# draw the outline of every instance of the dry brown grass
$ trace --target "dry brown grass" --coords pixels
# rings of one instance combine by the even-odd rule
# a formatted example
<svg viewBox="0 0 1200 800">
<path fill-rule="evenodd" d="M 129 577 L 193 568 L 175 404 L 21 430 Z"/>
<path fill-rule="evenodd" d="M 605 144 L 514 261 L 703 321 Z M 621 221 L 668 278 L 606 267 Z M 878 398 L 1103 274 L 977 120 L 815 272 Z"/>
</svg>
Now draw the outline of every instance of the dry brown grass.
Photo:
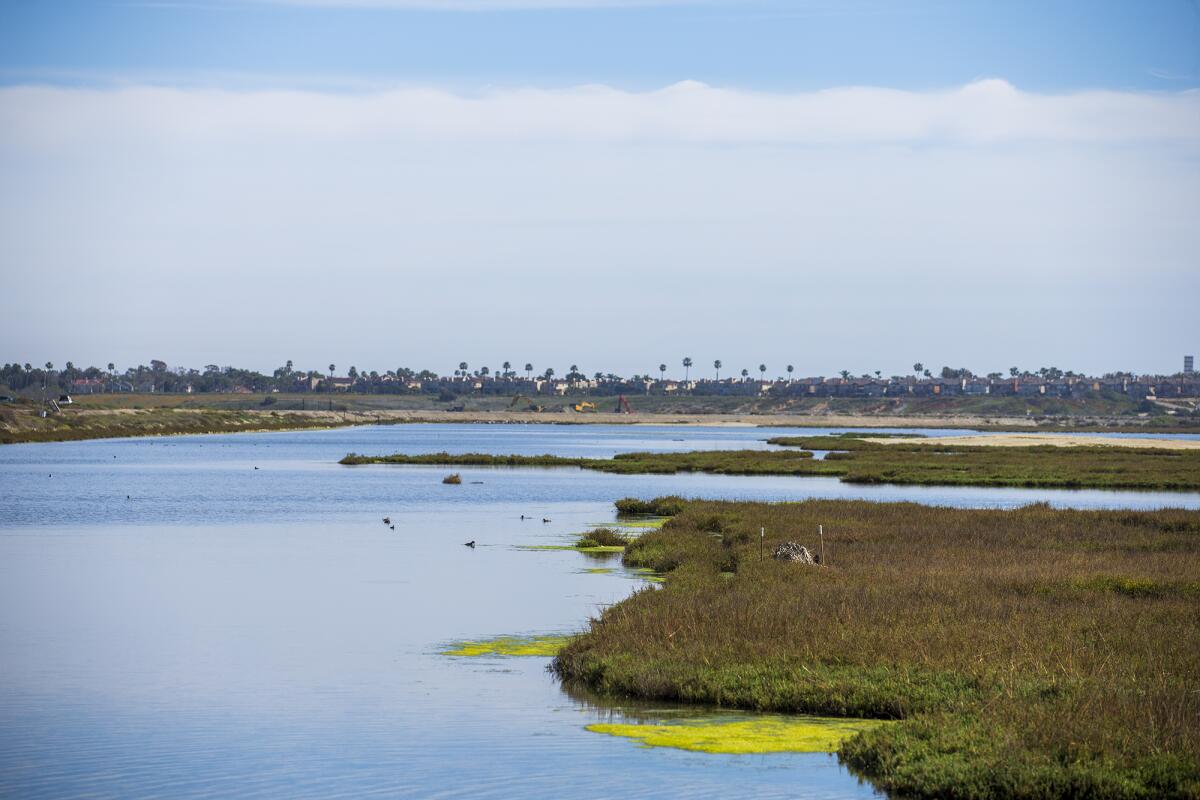
<svg viewBox="0 0 1200 800">
<path fill-rule="evenodd" d="M 648 533 L 628 548 L 628 561 L 674 572 L 662 590 L 644 591 L 608 610 L 554 662 L 559 675 L 601 691 L 763 709 L 899 718 L 906 722 L 854 740 L 842 755 L 891 791 L 928 796 L 994 797 L 1024 796 L 1191 797 L 1200 795 L 1200 513 L 1184 511 L 1136 512 L 1063 511 L 1039 505 L 1010 511 L 943 509 L 910 504 L 811 501 L 797 504 L 693 503 L 661 531 Z M 815 568 L 758 560 L 758 529 L 766 527 L 765 551 L 788 538 L 817 549 L 817 524 L 824 524 L 828 567 Z"/>
</svg>

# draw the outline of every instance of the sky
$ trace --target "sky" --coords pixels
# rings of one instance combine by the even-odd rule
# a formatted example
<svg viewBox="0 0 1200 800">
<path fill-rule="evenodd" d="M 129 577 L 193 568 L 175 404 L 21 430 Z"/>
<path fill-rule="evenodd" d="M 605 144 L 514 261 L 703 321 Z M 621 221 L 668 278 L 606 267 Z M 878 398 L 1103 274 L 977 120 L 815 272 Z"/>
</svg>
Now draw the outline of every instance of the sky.
<svg viewBox="0 0 1200 800">
<path fill-rule="evenodd" d="M 1200 345 L 1200 8 L 1198 0 L 949 2 L 938 0 L 644 0 L 4 0 L 0 16 L 0 361 L 244 366 L 269 371 L 292 358 L 298 368 L 435 369 L 513 364 L 629 374 L 722 360 L 725 374 L 766 363 L 769 374 L 906 373 L 916 361 L 991 371 L 1049 366 L 1085 371 L 1174 372 Z"/>
</svg>

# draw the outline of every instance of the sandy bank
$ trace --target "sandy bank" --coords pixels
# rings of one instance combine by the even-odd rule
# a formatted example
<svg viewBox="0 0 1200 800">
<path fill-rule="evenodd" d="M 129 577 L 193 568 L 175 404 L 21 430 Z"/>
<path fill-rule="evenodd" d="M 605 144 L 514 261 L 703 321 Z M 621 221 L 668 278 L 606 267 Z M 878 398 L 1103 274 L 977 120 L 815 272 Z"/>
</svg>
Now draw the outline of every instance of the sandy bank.
<svg viewBox="0 0 1200 800">
<path fill-rule="evenodd" d="M 1022 447 L 1050 445 L 1064 447 L 1109 447 L 1179 449 L 1183 450 L 1200 449 L 1200 440 L 1174 438 L 1169 436 L 1150 438 L 1116 438 L 1082 435 L 1067 435 L 1055 433 L 1032 433 L 997 433 L 985 435 L 970 435 L 943 437 L 929 440 L 910 438 L 864 438 L 864 440 L 889 445 L 900 443 L 926 443 L 1005 447 Z"/>
</svg>

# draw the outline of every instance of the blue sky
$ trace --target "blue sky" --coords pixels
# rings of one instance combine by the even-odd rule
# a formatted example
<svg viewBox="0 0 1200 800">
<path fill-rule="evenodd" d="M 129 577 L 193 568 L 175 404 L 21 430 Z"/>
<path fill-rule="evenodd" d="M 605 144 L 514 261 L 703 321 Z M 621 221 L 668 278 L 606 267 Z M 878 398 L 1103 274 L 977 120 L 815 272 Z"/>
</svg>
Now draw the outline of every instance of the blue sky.
<svg viewBox="0 0 1200 800">
<path fill-rule="evenodd" d="M 643 374 L 683 358 L 779 374 L 789 362 L 803 375 L 907 371 L 914 361 L 1005 372 L 1010 366 L 1173 373 L 1185 352 L 1200 351 L 1200 8 L 1194 0 L 1131 2 L 616 2 L 612 0 L 452 0 L 453 11 L 435 0 L 173 0 L 65 2 L 0 2 L 0 265 L 6 312 L 0 316 L 0 360 L 279 366 L 454 369 L 459 361 Z"/>
<path fill-rule="evenodd" d="M 117 79 L 233 84 L 321 85 L 327 82 L 433 81 L 467 86 L 528 83 L 556 86 L 593 82 L 629 88 L 652 88 L 686 79 L 741 87 L 789 90 L 865 85 L 921 89 L 958 85 L 983 77 L 1001 77 L 1025 90 L 1050 92 L 1084 88 L 1175 90 L 1200 86 L 1200 7 L 1195 0 L 1011 0 L 991 3 L 942 0 L 826 0 L 619 4 L 584 0 L 567 8 L 520 8 L 521 3 L 478 1 L 477 6 L 502 10 L 436 11 L 438 0 L 421 3 L 296 3 L 247 0 L 7 0 L 0 8 L 0 67 L 7 82 L 37 80 L 90 82 Z"/>
</svg>

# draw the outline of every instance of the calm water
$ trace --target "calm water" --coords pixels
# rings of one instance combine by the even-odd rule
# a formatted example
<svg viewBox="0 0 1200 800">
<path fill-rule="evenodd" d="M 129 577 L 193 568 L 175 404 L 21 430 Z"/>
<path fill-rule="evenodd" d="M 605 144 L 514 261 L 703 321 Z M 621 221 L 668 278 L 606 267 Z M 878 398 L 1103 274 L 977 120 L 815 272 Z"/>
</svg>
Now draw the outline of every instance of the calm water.
<svg viewBox="0 0 1200 800">
<path fill-rule="evenodd" d="M 23 797 L 367 796 L 428 797 L 864 797 L 873 793 L 825 755 L 718 756 L 639 747 L 632 742 L 589 733 L 583 727 L 613 712 L 566 696 L 544 670 L 546 659 L 454 659 L 437 655 L 443 644 L 460 638 L 578 630 L 589 616 L 643 584 L 611 562 L 612 574 L 588 574 L 595 561 L 575 552 L 521 552 L 512 545 L 558 543 L 590 524 L 611 519 L 613 498 L 664 494 L 745 498 L 864 497 L 969 506 L 1013 506 L 1039 499 L 1076 507 L 1200 507 L 1200 495 L 846 486 L 830 479 L 604 475 L 576 470 L 462 470 L 464 486 L 443 486 L 444 468 L 340 467 L 334 462 L 347 452 L 479 451 L 603 456 L 634 449 L 752 448 L 787 429 L 563 426 L 466 426 L 430 425 L 0 447 L 0 795 Z M 394 533 L 379 521 L 386 514 L 397 523 Z"/>
</svg>

